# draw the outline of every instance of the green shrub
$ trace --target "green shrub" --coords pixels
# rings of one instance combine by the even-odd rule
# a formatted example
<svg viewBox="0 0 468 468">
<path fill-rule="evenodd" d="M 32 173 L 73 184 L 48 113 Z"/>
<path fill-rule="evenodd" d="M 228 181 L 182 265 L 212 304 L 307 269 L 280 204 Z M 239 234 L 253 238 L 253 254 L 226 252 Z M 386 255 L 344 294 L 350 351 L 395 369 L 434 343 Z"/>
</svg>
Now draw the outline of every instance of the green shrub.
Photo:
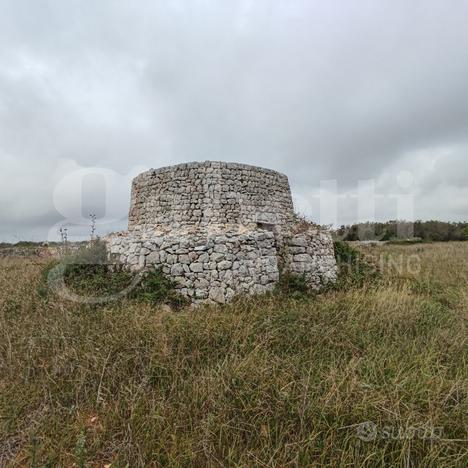
<svg viewBox="0 0 468 468">
<path fill-rule="evenodd" d="M 165 303 L 177 309 L 187 305 L 189 301 L 186 298 L 176 291 L 176 283 L 172 280 L 163 274 L 161 270 L 153 270 L 145 273 L 137 288 L 132 292 L 131 296 L 141 301 L 152 304 Z"/>
<path fill-rule="evenodd" d="M 347 242 L 341 241 L 335 241 L 334 244 L 335 257 L 338 264 L 340 265 L 342 264 L 357 263 L 359 259 L 359 252 L 355 249 L 350 246 Z"/>
<path fill-rule="evenodd" d="M 338 269 L 338 280 L 335 285 L 335 288 L 340 289 L 347 288 L 353 286 L 361 286 L 366 282 L 375 280 L 380 276 L 376 266 L 366 261 L 360 253 L 346 242 L 342 241 L 335 241 L 334 245 L 335 253 Z"/>
<path fill-rule="evenodd" d="M 159 270 L 144 272 L 138 282 L 137 274 L 119 268 L 114 265 L 110 266 L 107 257 L 106 244 L 98 240 L 64 256 L 59 261 L 55 260 L 51 262 L 44 268 L 38 288 L 38 292 L 41 297 L 46 298 L 50 290 L 50 284 L 57 284 L 63 278 L 63 283 L 70 292 L 84 298 L 102 298 L 102 302 L 106 302 L 106 296 L 113 296 L 129 288 L 129 292 L 125 296 L 138 301 L 153 304 L 165 303 L 175 308 L 179 308 L 187 304 L 187 300 L 176 291 L 174 282 L 168 278 Z"/>
<path fill-rule="evenodd" d="M 351 287 L 361 287 L 367 282 L 375 281 L 380 275 L 376 267 L 372 264 L 366 261 L 360 253 L 346 242 L 337 240 L 334 244 L 335 256 L 338 267 L 338 279 L 336 283 L 324 289 L 348 289 Z M 316 292 L 309 286 L 305 274 L 299 275 L 294 275 L 288 272 L 283 272 L 276 286 L 275 291 L 279 296 L 297 299 L 305 299 L 316 296 Z"/>
<path fill-rule="evenodd" d="M 121 291 L 131 284 L 133 276 L 130 272 L 122 271 L 112 271 L 108 264 L 106 246 L 104 242 L 99 240 L 80 247 L 75 251 L 63 256 L 55 266 L 55 272 L 59 274 L 63 271 L 64 281 L 65 285 L 73 292 L 80 295 L 99 296 L 114 294 Z"/>
<path fill-rule="evenodd" d="M 276 294 L 286 297 L 290 297 L 296 299 L 304 299 L 314 294 L 308 284 L 305 274 L 299 275 L 294 275 L 288 272 L 282 272 L 282 273 L 278 282 L 276 285 L 275 290 Z"/>
</svg>

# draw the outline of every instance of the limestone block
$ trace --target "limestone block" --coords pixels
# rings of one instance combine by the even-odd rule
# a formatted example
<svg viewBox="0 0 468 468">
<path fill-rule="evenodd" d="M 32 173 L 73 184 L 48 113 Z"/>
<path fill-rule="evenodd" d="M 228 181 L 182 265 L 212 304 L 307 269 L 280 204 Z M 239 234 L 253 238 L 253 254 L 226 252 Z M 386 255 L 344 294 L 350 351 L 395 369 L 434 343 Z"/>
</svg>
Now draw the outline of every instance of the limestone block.
<svg viewBox="0 0 468 468">
<path fill-rule="evenodd" d="M 192 272 L 202 272 L 203 270 L 203 264 L 201 263 L 192 263 L 189 267 Z"/>
<path fill-rule="evenodd" d="M 209 294 L 209 298 L 214 301 L 218 303 L 225 303 L 226 299 L 223 288 L 218 287 L 214 287 L 210 289 Z"/>
<path fill-rule="evenodd" d="M 224 260 L 218 263 L 218 270 L 226 270 L 231 267 L 232 263 L 233 262 L 229 261 Z"/>
</svg>

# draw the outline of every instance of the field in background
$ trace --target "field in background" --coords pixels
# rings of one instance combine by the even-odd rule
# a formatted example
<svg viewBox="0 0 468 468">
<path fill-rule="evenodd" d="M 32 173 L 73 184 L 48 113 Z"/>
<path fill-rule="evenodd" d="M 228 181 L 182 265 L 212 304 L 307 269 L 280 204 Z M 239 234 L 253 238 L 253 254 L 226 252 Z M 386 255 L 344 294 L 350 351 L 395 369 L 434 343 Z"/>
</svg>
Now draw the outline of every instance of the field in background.
<svg viewBox="0 0 468 468">
<path fill-rule="evenodd" d="M 466 324 L 468 308 L 468 242 L 405 246 L 389 245 L 361 248 L 383 271 L 381 278 L 356 286 L 327 292 L 314 298 L 274 296 L 240 300 L 232 305 L 174 312 L 130 300 L 103 306 L 80 305 L 37 293 L 45 258 L 34 257 L 0 259 L 0 466 L 105 466 L 142 466 L 150 464 L 180 466 L 301 466 L 313 464 L 340 466 L 467 466 L 467 436 L 466 429 L 467 399 Z"/>
</svg>

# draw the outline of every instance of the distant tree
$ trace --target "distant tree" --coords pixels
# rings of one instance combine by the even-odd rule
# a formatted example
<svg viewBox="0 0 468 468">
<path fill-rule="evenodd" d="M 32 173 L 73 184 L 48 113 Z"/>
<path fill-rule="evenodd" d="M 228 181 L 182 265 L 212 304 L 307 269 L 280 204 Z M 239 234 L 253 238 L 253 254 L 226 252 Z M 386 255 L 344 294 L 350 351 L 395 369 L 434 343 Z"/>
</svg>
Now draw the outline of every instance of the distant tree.
<svg viewBox="0 0 468 468">
<path fill-rule="evenodd" d="M 349 225 L 342 225 L 336 232 L 337 236 L 347 241 L 364 240 L 384 240 L 418 238 L 428 241 L 459 241 L 468 240 L 468 222 L 446 222 L 434 220 L 424 221 L 419 220 L 412 222 L 401 220 L 392 220 L 385 222 L 368 222 Z"/>
</svg>

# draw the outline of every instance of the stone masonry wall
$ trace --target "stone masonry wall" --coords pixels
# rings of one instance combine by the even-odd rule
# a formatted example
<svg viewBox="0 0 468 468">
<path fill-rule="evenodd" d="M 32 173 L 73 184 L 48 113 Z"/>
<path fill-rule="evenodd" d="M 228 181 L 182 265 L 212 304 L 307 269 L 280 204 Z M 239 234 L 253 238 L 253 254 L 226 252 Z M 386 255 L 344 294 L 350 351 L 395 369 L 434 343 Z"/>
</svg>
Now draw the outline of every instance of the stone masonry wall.
<svg viewBox="0 0 468 468">
<path fill-rule="evenodd" d="M 143 230 L 161 226 L 176 228 L 187 225 L 234 224 L 248 226 L 260 222 L 280 225 L 290 222 L 293 211 L 293 205 L 287 177 L 275 171 L 242 164 L 209 161 L 198 163 L 190 163 L 146 171 L 133 180 L 131 205 L 129 216 L 129 230 Z"/>
<path fill-rule="evenodd" d="M 294 234 L 290 236 L 285 240 L 284 253 L 282 257 L 284 264 L 284 269 L 293 274 L 300 275 L 304 275 L 311 287 L 317 289 L 329 283 L 335 282 L 337 277 L 337 268 L 334 253 L 334 247 L 333 240 L 329 232 L 318 228 L 310 228 L 298 233 Z"/>
<path fill-rule="evenodd" d="M 311 287 L 316 289 L 336 279 L 337 270 L 332 239 L 328 231 L 295 221 L 291 194 L 287 177 L 275 171 L 241 164 L 217 162 L 183 164 L 144 172 L 133 180 L 128 231 L 111 235 L 107 239 L 109 254 L 113 260 L 134 271 L 155 268 L 160 269 L 175 280 L 179 292 L 194 302 L 229 302 L 235 295 L 262 293 L 273 290 L 283 270 L 295 275 L 304 275 Z"/>
<path fill-rule="evenodd" d="M 159 235 L 139 237 L 127 232 L 113 237 L 108 248 L 114 259 L 136 271 L 145 268 L 159 268 L 174 279 L 180 293 L 196 302 L 207 300 L 220 303 L 228 302 L 235 294 L 262 293 L 272 290 L 279 277 L 278 262 L 273 232 L 258 230 L 244 234 L 234 233 L 213 234 L 203 233 L 192 234 L 188 233 L 158 236 Z"/>
</svg>

